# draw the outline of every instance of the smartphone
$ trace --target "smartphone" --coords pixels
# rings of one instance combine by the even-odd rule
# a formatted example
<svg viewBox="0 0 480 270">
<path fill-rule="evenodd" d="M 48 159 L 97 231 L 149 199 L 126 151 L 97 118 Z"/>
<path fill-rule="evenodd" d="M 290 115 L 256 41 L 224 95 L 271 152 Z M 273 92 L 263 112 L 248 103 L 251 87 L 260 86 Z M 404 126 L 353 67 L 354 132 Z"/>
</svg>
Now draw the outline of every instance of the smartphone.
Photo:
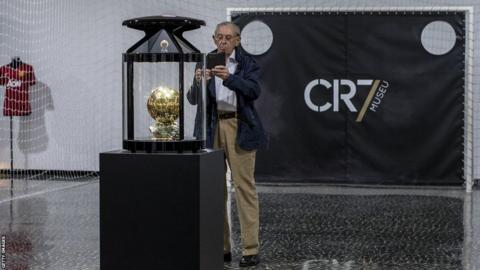
<svg viewBox="0 0 480 270">
<path fill-rule="evenodd" d="M 225 66 L 226 65 L 225 60 L 225 53 L 209 53 L 211 54 L 207 54 L 207 69 L 212 69 L 216 66 L 221 65 Z"/>
</svg>

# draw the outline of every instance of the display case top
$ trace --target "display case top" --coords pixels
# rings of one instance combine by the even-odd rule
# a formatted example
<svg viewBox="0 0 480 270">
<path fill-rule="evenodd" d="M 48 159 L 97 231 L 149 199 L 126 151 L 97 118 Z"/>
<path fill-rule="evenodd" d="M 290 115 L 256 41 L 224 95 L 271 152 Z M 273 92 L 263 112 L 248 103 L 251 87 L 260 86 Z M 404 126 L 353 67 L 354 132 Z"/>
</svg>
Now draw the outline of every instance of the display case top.
<svg viewBox="0 0 480 270">
<path fill-rule="evenodd" d="M 199 28 L 206 25 L 205 21 L 187 17 L 174 16 L 166 15 L 160 16 L 151 16 L 134 18 L 123 21 L 122 25 L 135 29 L 145 31 L 158 30 L 162 29 L 171 30 L 175 30 L 175 32 L 182 32 Z"/>
</svg>

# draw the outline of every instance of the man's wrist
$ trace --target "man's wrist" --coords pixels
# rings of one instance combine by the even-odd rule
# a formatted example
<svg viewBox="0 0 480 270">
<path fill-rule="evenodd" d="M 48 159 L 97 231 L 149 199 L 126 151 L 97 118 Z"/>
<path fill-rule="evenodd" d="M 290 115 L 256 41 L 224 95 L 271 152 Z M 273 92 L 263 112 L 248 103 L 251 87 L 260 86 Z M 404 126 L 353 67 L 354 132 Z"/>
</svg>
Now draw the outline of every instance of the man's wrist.
<svg viewBox="0 0 480 270">
<path fill-rule="evenodd" d="M 234 75 L 232 74 L 230 74 L 227 79 L 223 80 L 223 85 L 227 85 L 231 83 L 234 77 Z"/>
</svg>

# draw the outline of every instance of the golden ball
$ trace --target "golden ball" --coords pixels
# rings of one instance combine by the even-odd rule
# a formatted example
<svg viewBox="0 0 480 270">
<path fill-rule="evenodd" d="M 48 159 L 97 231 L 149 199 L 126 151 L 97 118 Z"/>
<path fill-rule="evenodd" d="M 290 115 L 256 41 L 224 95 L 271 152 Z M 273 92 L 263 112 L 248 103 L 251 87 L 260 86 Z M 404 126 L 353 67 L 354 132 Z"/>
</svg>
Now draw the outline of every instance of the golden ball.
<svg viewBox="0 0 480 270">
<path fill-rule="evenodd" d="M 160 86 L 152 91 L 147 101 L 147 108 L 150 115 L 156 122 L 165 126 L 170 126 L 174 125 L 176 121 L 179 117 L 179 93 L 177 90 L 167 87 Z"/>
</svg>

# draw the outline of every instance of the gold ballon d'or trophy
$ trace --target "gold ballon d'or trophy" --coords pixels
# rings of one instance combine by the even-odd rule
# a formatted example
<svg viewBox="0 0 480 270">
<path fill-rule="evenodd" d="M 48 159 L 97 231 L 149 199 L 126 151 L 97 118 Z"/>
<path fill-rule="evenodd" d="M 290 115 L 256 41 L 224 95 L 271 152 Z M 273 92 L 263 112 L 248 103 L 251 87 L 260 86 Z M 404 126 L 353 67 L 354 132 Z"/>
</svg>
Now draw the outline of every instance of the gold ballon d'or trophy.
<svg viewBox="0 0 480 270">
<path fill-rule="evenodd" d="M 150 115 L 155 121 L 150 127 L 150 129 L 155 139 L 166 140 L 173 140 L 178 139 L 179 131 L 179 127 L 177 121 L 179 117 L 179 93 L 177 90 L 167 87 L 161 86 L 152 90 L 147 102 L 147 108 Z"/>
</svg>

